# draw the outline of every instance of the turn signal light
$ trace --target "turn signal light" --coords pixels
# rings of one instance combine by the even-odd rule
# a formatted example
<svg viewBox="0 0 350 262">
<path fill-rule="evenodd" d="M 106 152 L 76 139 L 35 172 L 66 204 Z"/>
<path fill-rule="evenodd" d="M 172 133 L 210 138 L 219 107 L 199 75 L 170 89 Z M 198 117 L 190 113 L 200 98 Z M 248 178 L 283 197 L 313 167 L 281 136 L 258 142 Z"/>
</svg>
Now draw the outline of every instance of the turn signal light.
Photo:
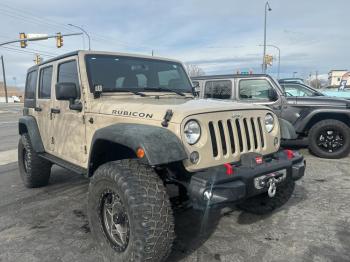
<svg viewBox="0 0 350 262">
<path fill-rule="evenodd" d="M 295 155 L 294 154 L 293 150 L 287 149 L 284 151 L 286 155 L 289 160 L 293 158 L 294 158 Z"/>
<path fill-rule="evenodd" d="M 136 152 L 137 157 L 139 158 L 143 158 L 145 156 L 145 152 L 144 149 L 140 148 L 138 148 Z"/>
<path fill-rule="evenodd" d="M 226 174 L 229 175 L 233 175 L 234 173 L 232 165 L 228 163 L 224 164 L 224 165 L 226 169 Z"/>
</svg>

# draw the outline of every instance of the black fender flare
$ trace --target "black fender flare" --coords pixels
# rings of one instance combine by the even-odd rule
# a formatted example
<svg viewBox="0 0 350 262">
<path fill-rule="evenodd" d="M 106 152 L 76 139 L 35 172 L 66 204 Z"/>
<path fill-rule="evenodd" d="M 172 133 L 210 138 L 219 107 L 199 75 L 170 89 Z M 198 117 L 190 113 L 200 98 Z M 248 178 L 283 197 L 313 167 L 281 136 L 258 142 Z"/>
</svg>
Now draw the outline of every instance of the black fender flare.
<svg viewBox="0 0 350 262">
<path fill-rule="evenodd" d="M 142 148 L 146 155 L 140 160 L 149 165 L 154 166 L 180 161 L 187 159 L 187 154 L 180 139 L 170 131 L 165 128 L 140 124 L 131 124 L 121 123 L 119 124 L 114 124 L 100 129 L 96 131 L 92 139 L 90 150 L 89 163 L 89 168 L 93 167 L 92 159 L 95 144 L 100 140 L 108 141 L 120 145 L 124 146 L 136 152 L 138 148 Z"/>
<path fill-rule="evenodd" d="M 18 128 L 19 132 L 19 136 L 25 133 L 28 133 L 32 145 L 35 152 L 40 153 L 46 152 L 45 151 L 44 146 L 42 141 L 37 123 L 35 118 L 31 116 L 23 116 L 19 118 Z"/>
<path fill-rule="evenodd" d="M 312 119 L 316 116 L 321 114 L 330 115 L 347 116 L 350 120 L 350 110 L 345 108 L 319 108 L 321 109 L 316 109 L 309 112 L 303 116 L 298 119 L 295 123 L 294 126 L 297 133 L 304 133 L 305 130 Z"/>
</svg>

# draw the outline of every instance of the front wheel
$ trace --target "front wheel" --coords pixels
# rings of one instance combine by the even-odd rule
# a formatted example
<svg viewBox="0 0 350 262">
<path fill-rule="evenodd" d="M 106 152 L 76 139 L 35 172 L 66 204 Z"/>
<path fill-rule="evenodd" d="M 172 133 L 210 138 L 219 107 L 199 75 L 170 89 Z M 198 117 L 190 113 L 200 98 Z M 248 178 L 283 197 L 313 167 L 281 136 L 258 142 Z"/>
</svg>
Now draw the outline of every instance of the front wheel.
<svg viewBox="0 0 350 262">
<path fill-rule="evenodd" d="M 350 151 L 350 128 L 344 123 L 340 121 L 332 119 L 324 120 L 317 123 L 310 129 L 309 136 L 309 148 L 312 153 L 317 156 L 323 158 L 339 159 L 348 155 Z"/>
<path fill-rule="evenodd" d="M 269 197 L 267 192 L 250 198 L 249 198 L 243 202 L 237 205 L 241 210 L 251 213 L 261 215 L 269 213 L 278 208 L 284 205 L 291 197 L 293 193 L 295 186 L 295 181 L 288 177 L 284 184 L 277 186 L 276 193 L 274 197 Z"/>
<path fill-rule="evenodd" d="M 174 238 L 174 221 L 169 200 L 163 183 L 151 167 L 141 164 L 135 160 L 124 160 L 120 161 L 110 162 L 99 167 L 91 179 L 89 187 L 88 204 L 88 213 L 89 221 L 92 232 L 104 255 L 110 261 L 162 261 L 167 257 L 171 250 L 172 243 Z"/>
</svg>

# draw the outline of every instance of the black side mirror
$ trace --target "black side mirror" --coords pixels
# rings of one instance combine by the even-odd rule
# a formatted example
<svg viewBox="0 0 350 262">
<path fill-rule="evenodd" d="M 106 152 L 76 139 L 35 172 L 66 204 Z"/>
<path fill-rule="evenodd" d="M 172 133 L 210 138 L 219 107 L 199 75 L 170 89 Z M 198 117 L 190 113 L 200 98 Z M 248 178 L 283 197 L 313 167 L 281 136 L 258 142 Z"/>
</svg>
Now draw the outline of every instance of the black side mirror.
<svg viewBox="0 0 350 262">
<path fill-rule="evenodd" d="M 278 100 L 278 94 L 276 90 L 272 88 L 271 87 L 268 91 L 268 96 L 269 100 L 274 101 Z"/>
<path fill-rule="evenodd" d="M 60 82 L 62 83 L 57 83 L 55 87 L 56 87 L 56 99 L 59 100 L 68 101 L 70 102 L 69 107 L 72 110 L 82 111 L 82 105 L 80 102 L 76 103 L 75 100 L 78 99 L 78 93 L 77 88 L 75 83 L 65 82 Z"/>
</svg>

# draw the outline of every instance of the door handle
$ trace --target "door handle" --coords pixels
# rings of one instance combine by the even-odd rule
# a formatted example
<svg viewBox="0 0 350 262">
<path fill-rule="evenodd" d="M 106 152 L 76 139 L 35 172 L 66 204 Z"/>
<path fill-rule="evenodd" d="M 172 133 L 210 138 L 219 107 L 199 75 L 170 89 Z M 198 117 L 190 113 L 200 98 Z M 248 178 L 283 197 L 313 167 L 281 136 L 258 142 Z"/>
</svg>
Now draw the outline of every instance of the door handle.
<svg viewBox="0 0 350 262">
<path fill-rule="evenodd" d="M 42 110 L 43 109 L 39 107 L 35 107 L 35 109 L 34 110 L 38 112 L 41 112 Z"/>
<path fill-rule="evenodd" d="M 55 114 L 59 114 L 60 113 L 60 109 L 52 108 L 51 109 L 51 113 Z"/>
</svg>

